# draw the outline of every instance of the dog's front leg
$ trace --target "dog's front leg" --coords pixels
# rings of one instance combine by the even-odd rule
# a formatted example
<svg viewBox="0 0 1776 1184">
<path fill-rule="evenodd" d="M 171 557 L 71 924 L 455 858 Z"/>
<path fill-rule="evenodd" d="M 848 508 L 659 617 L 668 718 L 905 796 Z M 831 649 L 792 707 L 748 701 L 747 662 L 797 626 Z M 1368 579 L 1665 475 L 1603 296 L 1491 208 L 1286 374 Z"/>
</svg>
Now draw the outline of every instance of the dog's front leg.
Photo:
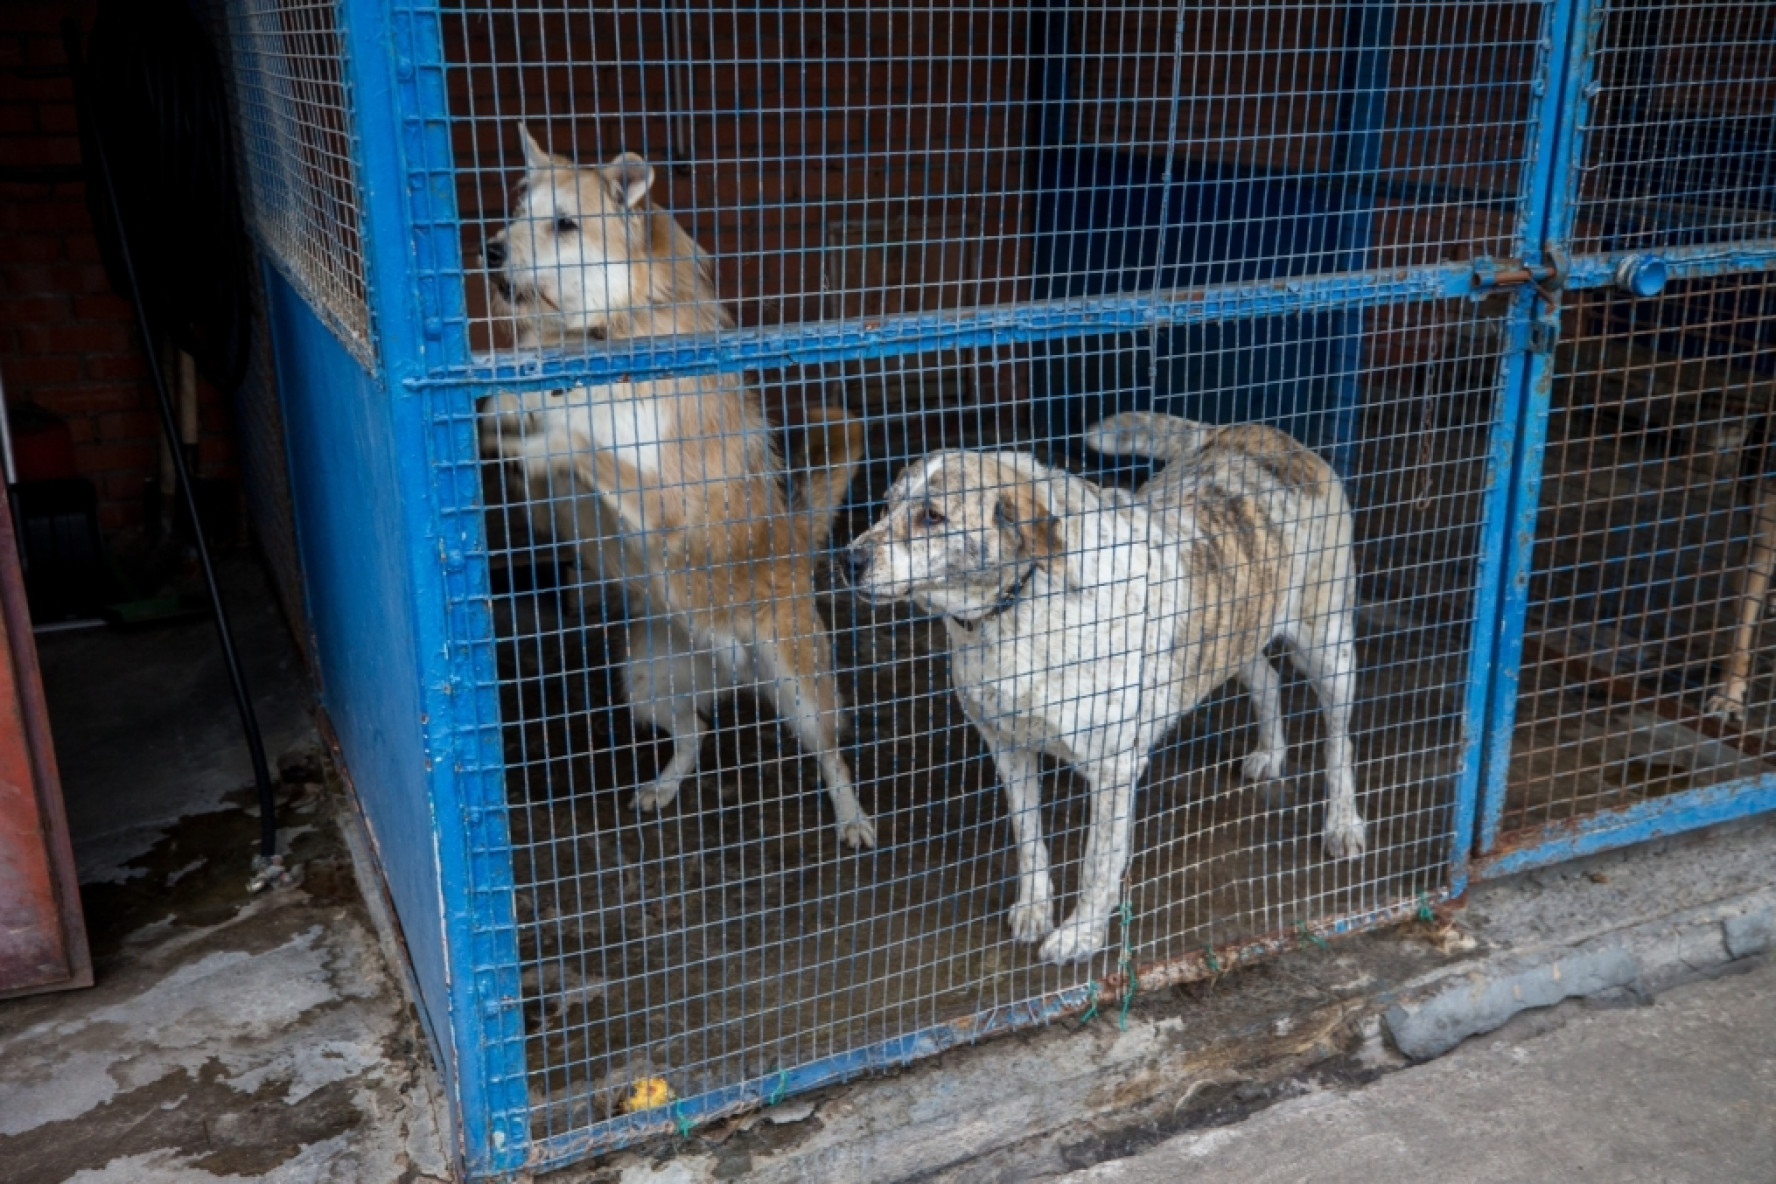
<svg viewBox="0 0 1776 1184">
<path fill-rule="evenodd" d="M 1008 815 L 1017 847 L 1018 877 L 1017 897 L 1008 917 L 1014 939 L 1025 942 L 1039 941 L 1054 931 L 1052 891 L 1049 856 L 1042 834 L 1040 790 L 1042 774 L 1041 758 L 1029 749 L 1019 747 L 1005 737 L 988 734 L 992 755 L 1003 787 Z"/>
<path fill-rule="evenodd" d="M 1350 721 L 1355 692 L 1356 658 L 1348 614 L 1331 616 L 1317 643 L 1296 648 L 1296 660 L 1313 685 L 1321 704 L 1325 722 L 1325 772 L 1328 793 L 1322 840 L 1326 856 L 1333 860 L 1354 858 L 1365 852 L 1367 830 L 1356 800 Z"/>
<path fill-rule="evenodd" d="M 1719 689 L 1707 698 L 1703 714 L 1733 720 L 1744 720 L 1757 631 L 1764 610 L 1773 573 L 1776 569 L 1776 483 L 1761 479 L 1756 483 L 1754 495 L 1754 532 L 1749 544 L 1746 565 L 1740 574 L 1736 621 L 1728 663 Z"/>
<path fill-rule="evenodd" d="M 1092 819 L 1081 871 L 1079 894 L 1072 913 L 1041 947 L 1040 956 L 1049 962 L 1064 964 L 1089 958 L 1106 944 L 1106 926 L 1120 898 L 1123 880 L 1131 854 L 1134 785 L 1146 762 L 1144 749 L 1140 756 L 1128 755 L 1080 764 L 1079 769 L 1091 785 Z"/>
</svg>

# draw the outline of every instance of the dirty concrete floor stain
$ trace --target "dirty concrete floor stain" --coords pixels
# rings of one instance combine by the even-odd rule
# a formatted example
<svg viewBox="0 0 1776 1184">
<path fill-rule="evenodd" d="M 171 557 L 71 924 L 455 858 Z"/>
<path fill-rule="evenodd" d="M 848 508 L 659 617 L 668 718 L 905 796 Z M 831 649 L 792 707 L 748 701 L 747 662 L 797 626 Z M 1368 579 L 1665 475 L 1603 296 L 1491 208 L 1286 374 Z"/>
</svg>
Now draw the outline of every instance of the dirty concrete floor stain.
<svg viewBox="0 0 1776 1184">
<path fill-rule="evenodd" d="M 413 1021 L 360 903 L 330 814 L 337 800 L 316 784 L 283 811 L 301 881 L 252 899 L 243 892 L 257 824 L 243 808 L 185 819 L 130 868 L 142 875 L 85 890 L 98 954 L 98 984 L 93 990 L 0 1003 L 0 1159 L 8 1184 L 48 1184 L 67 1180 L 170 1184 L 213 1180 L 370 1181 L 412 1184 L 449 1175 L 438 1135 L 436 1097 L 421 1063 Z"/>
<path fill-rule="evenodd" d="M 450 1176 L 439 1125 L 444 1113 L 414 1014 L 380 947 L 334 818 L 343 801 L 316 753 L 308 689 L 287 630 L 258 567 L 235 558 L 221 565 L 236 634 L 272 754 L 278 756 L 281 841 L 297 882 L 253 898 L 245 892 L 259 831 L 249 768 L 210 621 L 198 620 L 127 633 L 102 630 L 39 639 L 98 985 L 91 989 L 0 1002 L 0 1180 L 8 1184 L 212 1184 L 216 1181 L 263 1180 L 297 1184 L 421 1184 Z"/>
</svg>

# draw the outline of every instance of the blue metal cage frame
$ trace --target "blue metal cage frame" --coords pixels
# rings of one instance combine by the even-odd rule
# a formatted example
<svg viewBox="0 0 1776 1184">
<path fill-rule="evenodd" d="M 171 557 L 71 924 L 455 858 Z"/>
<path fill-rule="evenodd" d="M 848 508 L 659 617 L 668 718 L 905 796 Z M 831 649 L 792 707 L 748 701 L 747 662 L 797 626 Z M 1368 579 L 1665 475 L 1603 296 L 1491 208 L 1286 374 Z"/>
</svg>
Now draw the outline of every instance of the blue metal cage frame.
<svg viewBox="0 0 1776 1184">
<path fill-rule="evenodd" d="M 423 1017 L 448 1086 L 458 1155 L 471 1176 L 492 1178 L 559 1165 L 600 1149 L 904 1062 L 968 1040 L 1086 1008 L 1092 995 L 1083 987 L 794 1067 L 774 1076 L 602 1124 L 596 1133 L 532 1138 L 499 701 L 490 691 L 495 661 L 481 487 L 472 481 L 474 402 L 490 392 L 551 389 L 576 381 L 810 365 L 1020 343 L 1058 343 L 1141 329 L 1183 330 L 1232 322 L 1339 315 L 1340 372 L 1353 374 L 1369 310 L 1503 294 L 1506 353 L 1496 380 L 1499 415 L 1492 427 L 1476 616 L 1446 896 L 1460 896 L 1472 876 L 1499 875 L 1776 806 L 1776 777 L 1682 792 L 1523 835 L 1501 832 L 1563 295 L 1612 287 L 1657 270 L 1667 283 L 1776 271 L 1776 236 L 1712 240 L 1705 229 L 1673 244 L 1622 251 L 1571 249 L 1598 50 L 1611 7 L 1602 0 L 1545 0 L 1530 88 L 1540 106 L 1512 212 L 1515 246 L 1509 257 L 1378 268 L 1371 263 L 1364 195 L 1353 193 L 1320 265 L 1297 275 L 1207 276 L 1156 266 L 1146 291 L 1089 291 L 1056 287 L 1022 303 L 753 328 L 694 340 L 646 340 L 548 360 L 491 361 L 473 354 L 464 327 L 461 244 L 440 11 L 411 0 L 339 0 L 373 353 L 346 347 L 281 268 L 265 274 L 313 640 L 322 692 L 405 934 Z M 1393 25 L 1389 3 L 1356 5 L 1340 107 L 1342 172 L 1374 170 Z M 1048 103 L 1066 103 L 1065 5 L 1052 7 L 1044 53 Z M 1350 438 L 1348 389 L 1334 399 L 1326 443 L 1335 456 Z M 1385 922 L 1400 910 L 1326 918 L 1315 929 L 1329 934 Z M 1169 168 L 1153 190 L 1163 204 L 1174 190 Z"/>
</svg>

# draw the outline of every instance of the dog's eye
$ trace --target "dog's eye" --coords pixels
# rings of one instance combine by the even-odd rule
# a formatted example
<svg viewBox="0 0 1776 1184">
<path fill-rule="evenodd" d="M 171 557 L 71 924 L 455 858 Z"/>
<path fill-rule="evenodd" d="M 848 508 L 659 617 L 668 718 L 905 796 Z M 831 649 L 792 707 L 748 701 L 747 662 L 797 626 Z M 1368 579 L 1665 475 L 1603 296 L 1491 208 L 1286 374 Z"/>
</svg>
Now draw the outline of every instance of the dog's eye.
<svg viewBox="0 0 1776 1184">
<path fill-rule="evenodd" d="M 559 233 L 570 233 L 575 231 L 579 228 L 577 221 L 571 218 L 564 217 L 556 219 L 556 227 Z"/>
<path fill-rule="evenodd" d="M 914 525 L 920 528 L 927 528 L 941 526 L 947 522 L 945 516 L 930 506 L 921 508 L 914 516 Z"/>
</svg>

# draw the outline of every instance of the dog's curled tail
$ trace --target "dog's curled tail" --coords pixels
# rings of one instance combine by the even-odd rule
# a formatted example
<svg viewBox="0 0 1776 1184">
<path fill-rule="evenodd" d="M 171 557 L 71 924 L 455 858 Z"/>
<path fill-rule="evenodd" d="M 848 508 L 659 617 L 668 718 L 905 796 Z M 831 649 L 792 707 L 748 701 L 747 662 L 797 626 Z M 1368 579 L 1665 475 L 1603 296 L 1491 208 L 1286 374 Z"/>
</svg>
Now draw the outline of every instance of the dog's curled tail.
<svg viewBox="0 0 1776 1184">
<path fill-rule="evenodd" d="M 864 448 L 864 427 L 862 422 L 832 408 L 810 407 L 806 413 L 802 461 L 807 475 L 797 492 L 800 508 L 809 512 L 812 520 L 812 546 L 822 546 L 827 541 L 838 509 L 843 502 Z"/>
<path fill-rule="evenodd" d="M 1160 413 L 1144 412 L 1124 412 L 1100 421 L 1085 431 L 1083 442 L 1095 451 L 1109 455 L 1132 455 L 1161 460 L 1177 460 L 1196 455 L 1202 451 L 1216 430 L 1214 426 Z"/>
</svg>

